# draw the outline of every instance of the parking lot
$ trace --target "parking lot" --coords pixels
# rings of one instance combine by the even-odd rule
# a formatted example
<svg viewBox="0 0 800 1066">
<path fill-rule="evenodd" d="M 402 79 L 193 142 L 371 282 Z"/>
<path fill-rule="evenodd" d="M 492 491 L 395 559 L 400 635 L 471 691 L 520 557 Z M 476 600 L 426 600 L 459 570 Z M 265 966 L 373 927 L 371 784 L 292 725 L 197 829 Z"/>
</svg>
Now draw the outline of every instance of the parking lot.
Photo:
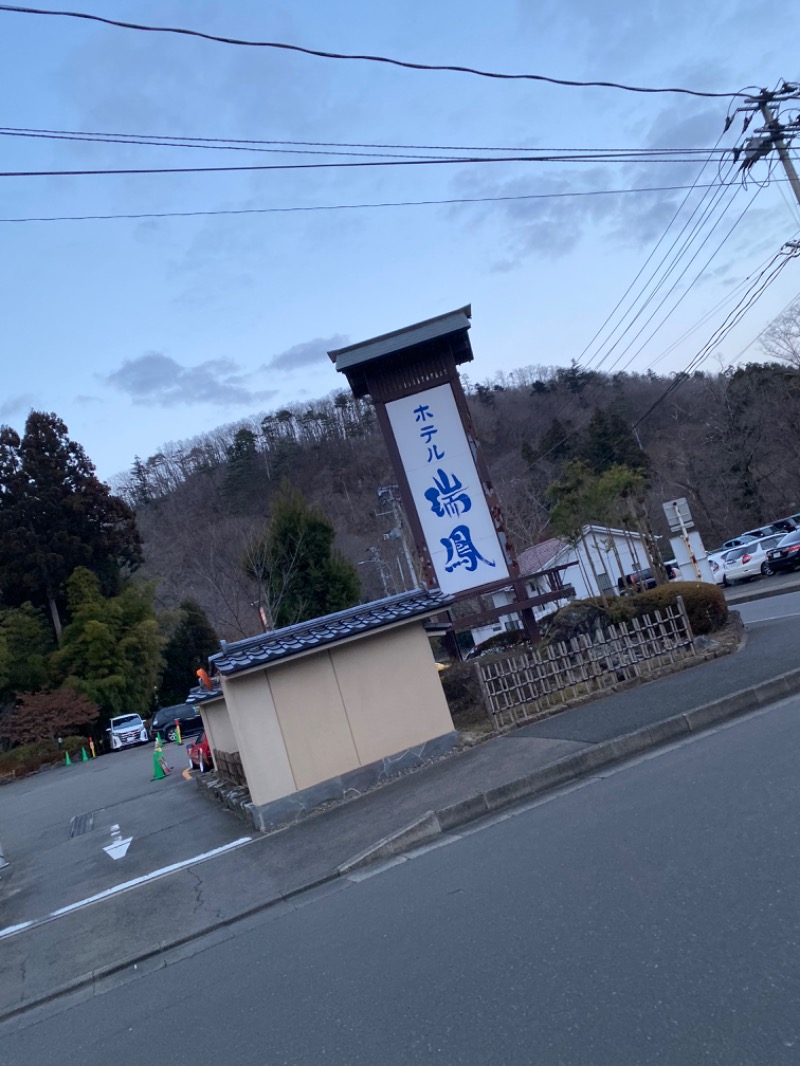
<svg viewBox="0 0 800 1066">
<path fill-rule="evenodd" d="M 163 751 L 174 772 L 162 780 L 154 781 L 152 744 L 85 761 L 53 768 L 3 786 L 0 795 L 0 837 L 11 868 L 0 884 L 0 931 L 18 923 L 41 920 L 52 913 L 133 880 L 230 844 L 248 835 L 248 826 L 201 795 L 194 781 L 181 776 L 189 764 L 184 746 L 168 743 Z M 121 843 L 114 858 L 103 849 L 113 845 L 115 836 Z"/>
</svg>

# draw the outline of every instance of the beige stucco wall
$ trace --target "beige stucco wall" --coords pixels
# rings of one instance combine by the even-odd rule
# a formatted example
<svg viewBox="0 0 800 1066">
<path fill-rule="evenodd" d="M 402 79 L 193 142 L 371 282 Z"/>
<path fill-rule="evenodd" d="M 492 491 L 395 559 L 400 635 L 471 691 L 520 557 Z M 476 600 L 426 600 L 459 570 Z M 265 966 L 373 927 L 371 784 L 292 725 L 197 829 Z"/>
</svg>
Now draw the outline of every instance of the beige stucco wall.
<svg viewBox="0 0 800 1066">
<path fill-rule="evenodd" d="M 253 803 L 260 805 L 297 790 L 265 671 L 258 671 L 222 680 L 222 687 L 236 739 L 236 750 L 239 752 Z"/>
<path fill-rule="evenodd" d="M 268 670 L 267 676 L 297 789 L 301 789 L 357 767 L 360 763 L 330 655 L 326 650 L 299 660 L 278 665 Z"/>
<path fill-rule="evenodd" d="M 222 698 L 207 701 L 200 705 L 200 710 L 207 739 L 212 753 L 217 750 L 228 753 L 237 751 L 237 743 L 225 700 Z"/>
<path fill-rule="evenodd" d="M 421 619 L 375 633 L 255 671 L 221 679 L 236 746 L 240 754 L 253 802 L 258 806 L 451 732 L 453 724 Z"/>
<path fill-rule="evenodd" d="M 372 635 L 331 649 L 331 658 L 361 765 L 417 745 L 453 730 L 453 724 L 426 634 L 420 622 Z"/>
</svg>

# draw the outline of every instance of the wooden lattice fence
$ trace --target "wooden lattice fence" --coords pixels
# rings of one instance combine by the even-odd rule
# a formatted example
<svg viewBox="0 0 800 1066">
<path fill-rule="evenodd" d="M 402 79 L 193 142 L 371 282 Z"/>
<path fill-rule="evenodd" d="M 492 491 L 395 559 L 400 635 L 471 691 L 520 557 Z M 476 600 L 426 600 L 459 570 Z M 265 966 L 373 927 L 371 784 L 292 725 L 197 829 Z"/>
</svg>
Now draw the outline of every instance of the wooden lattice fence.
<svg viewBox="0 0 800 1066">
<path fill-rule="evenodd" d="M 479 660 L 476 666 L 486 706 L 496 731 L 537 720 L 571 704 L 582 702 L 596 694 L 654 676 L 682 661 L 697 655 L 683 599 L 679 596 L 675 606 L 596 632 L 593 637 L 581 636 L 548 647 L 543 651 L 526 650 Z"/>
</svg>

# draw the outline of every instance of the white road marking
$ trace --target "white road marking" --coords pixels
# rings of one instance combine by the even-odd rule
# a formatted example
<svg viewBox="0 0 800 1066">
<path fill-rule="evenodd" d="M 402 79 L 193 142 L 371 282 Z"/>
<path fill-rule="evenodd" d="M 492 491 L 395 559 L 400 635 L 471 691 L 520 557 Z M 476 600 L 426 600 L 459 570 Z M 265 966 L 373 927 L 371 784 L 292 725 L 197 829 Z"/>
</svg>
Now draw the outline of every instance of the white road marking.
<svg viewBox="0 0 800 1066">
<path fill-rule="evenodd" d="M 144 884 L 161 878 L 177 871 L 219 855 L 251 842 L 253 838 L 248 836 L 182 861 L 170 865 L 112 887 L 94 895 L 54 911 L 43 917 L 0 929 L 0 939 L 4 939 L 22 931 L 45 924 L 78 910 Z"/>
<path fill-rule="evenodd" d="M 115 824 L 110 827 L 111 837 L 111 843 L 102 849 L 115 861 L 124 857 L 133 839 L 132 837 L 122 839 L 119 825 Z"/>
</svg>

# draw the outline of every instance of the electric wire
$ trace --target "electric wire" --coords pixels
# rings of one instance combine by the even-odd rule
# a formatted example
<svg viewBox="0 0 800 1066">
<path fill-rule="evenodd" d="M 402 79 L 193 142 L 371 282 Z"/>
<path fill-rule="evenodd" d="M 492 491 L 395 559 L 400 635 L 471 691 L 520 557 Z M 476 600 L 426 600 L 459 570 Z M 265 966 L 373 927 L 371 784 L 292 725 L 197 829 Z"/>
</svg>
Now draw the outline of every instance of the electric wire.
<svg viewBox="0 0 800 1066">
<path fill-rule="evenodd" d="M 641 345 L 631 356 L 621 369 L 625 370 L 646 347 L 687 296 L 722 249 L 739 225 L 751 207 L 758 193 L 758 191 L 750 200 L 700 269 L 672 306 Z M 689 268 L 703 249 L 725 217 L 740 190 L 741 186 L 735 193 L 670 288 L 637 333 L 633 336 L 608 369 L 610 373 L 618 366 L 621 360 L 630 350 L 655 316 L 680 284 Z"/>
<path fill-rule="evenodd" d="M 364 159 L 357 162 L 344 161 L 302 163 L 249 164 L 245 165 L 210 166 L 100 168 L 0 171 L 0 177 L 7 178 L 38 177 L 183 174 L 281 171 L 412 167 L 499 163 L 523 163 L 608 162 L 641 162 L 683 164 L 695 160 L 679 156 L 661 156 L 657 153 L 633 157 L 612 153 L 600 153 L 581 156 L 551 153 L 542 155 L 474 156 L 431 158 L 377 159 Z"/>
<path fill-rule="evenodd" d="M 576 361 L 580 364 L 589 349 L 593 346 L 633 289 L 654 256 L 687 203 L 694 189 L 700 187 L 699 182 L 712 157 L 710 153 L 705 162 L 698 172 L 692 184 L 688 189 L 686 195 L 676 210 L 667 226 L 621 297 L 617 303 L 579 355 Z M 724 135 L 724 130 L 719 136 L 712 152 L 716 151 Z M 608 343 L 619 326 L 615 326 L 603 343 Z M 587 361 L 590 366 L 601 349 Z M 632 307 L 638 298 L 637 296 L 632 303 Z"/>
<path fill-rule="evenodd" d="M 224 150 L 288 153 L 298 149 L 313 149 L 324 148 L 347 149 L 347 152 L 308 152 L 304 154 L 362 154 L 373 155 L 391 150 L 438 152 L 445 151 L 534 153 L 573 154 L 612 153 L 621 157 L 656 154 L 689 156 L 705 155 L 718 149 L 672 146 L 641 148 L 606 148 L 602 149 L 581 147 L 551 148 L 536 146 L 412 145 L 373 143 L 319 142 L 216 138 L 110 132 L 101 132 L 11 127 L 0 127 L 0 136 L 44 140 L 61 140 L 94 143 L 136 144 L 159 147 L 200 148 L 212 150 Z M 350 149 L 374 149 L 368 153 L 351 153 Z M 720 154 L 725 154 L 728 149 L 719 149 Z"/>
<path fill-rule="evenodd" d="M 723 181 L 703 194 L 658 264 L 650 274 L 628 311 L 629 320 L 610 346 L 609 342 L 625 321 L 624 315 L 606 341 L 607 349 L 593 368 L 598 369 L 610 358 L 644 313 L 701 232 L 706 223 L 713 215 L 723 201 L 724 193 L 733 185 Z M 676 251 L 668 265 L 667 260 Z M 637 301 L 642 301 L 635 311 Z"/>
<path fill-rule="evenodd" d="M 345 53 L 319 50 L 282 42 L 245 39 L 212 34 L 184 27 L 158 26 L 113 19 L 91 13 L 68 10 L 48 10 L 25 6 L 0 4 L 0 12 L 76 19 L 99 23 L 118 28 L 142 32 L 180 35 L 228 45 L 279 50 L 332 60 L 369 62 L 417 71 L 458 73 L 506 81 L 529 81 L 565 87 L 608 88 L 643 94 L 678 94 L 704 98 L 735 98 L 744 94 L 738 92 L 714 92 L 675 87 L 644 87 L 609 81 L 590 81 L 557 78 L 539 74 L 498 72 L 454 64 L 424 64 L 380 55 Z"/>
<path fill-rule="evenodd" d="M 541 193 L 399 201 L 369 202 L 346 204 L 306 205 L 176 211 L 114 213 L 105 214 L 0 217 L 0 223 L 131 220 L 272 214 L 281 214 L 372 209 L 481 203 L 528 201 L 679 191 L 702 188 L 716 188 L 716 182 L 708 185 L 678 186 L 657 186 L 595 190 L 583 190 L 552 193 Z"/>
<path fill-rule="evenodd" d="M 770 261 L 770 267 L 764 268 L 748 291 L 690 362 L 684 370 L 677 374 L 672 382 L 647 410 L 632 425 L 631 429 L 635 430 L 686 380 L 691 373 L 695 372 L 740 321 L 753 305 L 774 282 L 790 260 L 798 256 L 800 249 L 786 253 L 779 251 Z"/>
</svg>

